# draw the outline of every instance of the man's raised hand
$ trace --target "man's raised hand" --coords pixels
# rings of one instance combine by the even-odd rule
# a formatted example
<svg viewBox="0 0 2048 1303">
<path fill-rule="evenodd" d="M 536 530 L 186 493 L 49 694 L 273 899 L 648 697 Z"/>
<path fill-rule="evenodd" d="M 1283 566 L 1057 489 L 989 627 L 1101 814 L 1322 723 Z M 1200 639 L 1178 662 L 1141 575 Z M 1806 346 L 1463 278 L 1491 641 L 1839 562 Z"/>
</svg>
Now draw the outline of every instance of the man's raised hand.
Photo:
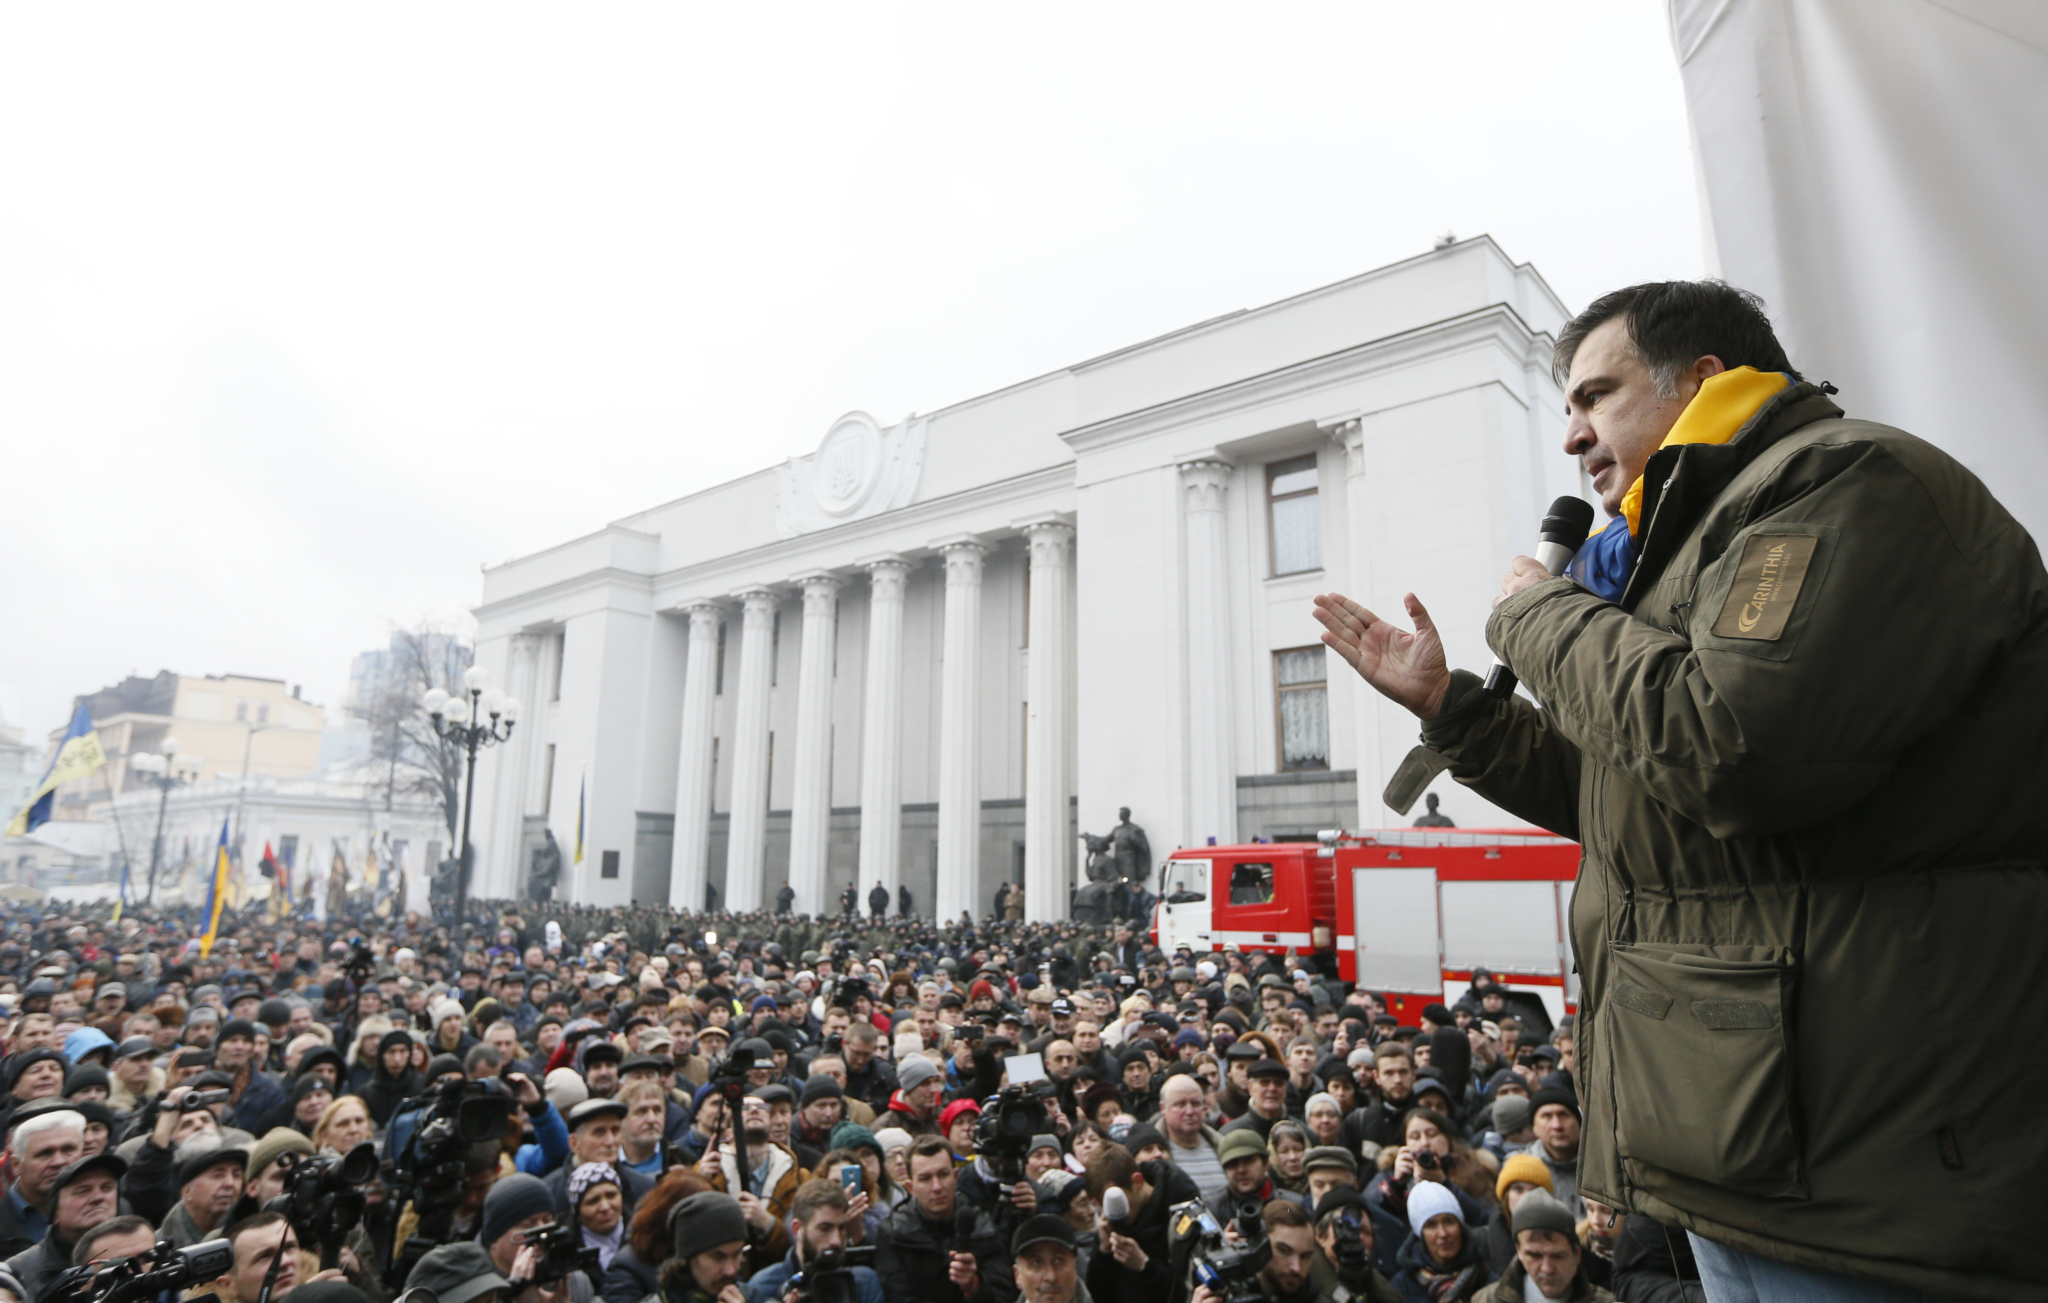
<svg viewBox="0 0 2048 1303">
<path fill-rule="evenodd" d="M 1325 628 L 1320 640 L 1339 654 L 1378 692 L 1427 721 L 1439 713 L 1450 679 L 1439 636 L 1425 608 L 1412 593 L 1404 596 L 1404 604 L 1415 629 L 1413 633 L 1398 629 L 1359 604 L 1334 592 L 1314 598 L 1314 616 Z"/>
</svg>

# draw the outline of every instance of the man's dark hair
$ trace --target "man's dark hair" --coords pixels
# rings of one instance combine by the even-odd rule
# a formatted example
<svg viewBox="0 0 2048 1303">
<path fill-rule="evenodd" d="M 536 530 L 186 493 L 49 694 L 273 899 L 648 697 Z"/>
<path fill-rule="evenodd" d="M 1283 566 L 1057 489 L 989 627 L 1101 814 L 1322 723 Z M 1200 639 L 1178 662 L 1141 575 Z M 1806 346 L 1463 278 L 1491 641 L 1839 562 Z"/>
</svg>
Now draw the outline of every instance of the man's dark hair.
<svg viewBox="0 0 2048 1303">
<path fill-rule="evenodd" d="M 1621 317 L 1634 350 L 1649 369 L 1658 395 L 1675 396 L 1677 374 L 1703 356 L 1716 356 L 1729 370 L 1746 365 L 1765 372 L 1784 372 L 1799 380 L 1773 330 L 1760 297 L 1715 279 L 1641 283 L 1601 295 L 1561 330 L 1553 351 L 1552 375 L 1561 386 L 1566 382 L 1575 354 L 1591 332 L 1613 318 Z"/>
<path fill-rule="evenodd" d="M 799 1186 L 793 1197 L 788 1215 L 792 1219 L 806 1226 L 820 1210 L 828 1208 L 844 1214 L 850 1207 L 850 1202 L 845 1192 L 835 1180 L 812 1179 Z"/>
<path fill-rule="evenodd" d="M 233 1243 L 242 1235 L 284 1222 L 286 1218 L 282 1213 L 270 1211 L 259 1211 L 241 1219 L 226 1227 L 221 1236 Z"/>
<path fill-rule="evenodd" d="M 943 1138 L 935 1135 L 926 1135 L 917 1138 L 911 1146 L 906 1161 L 906 1172 L 913 1160 L 939 1154 L 947 1156 L 950 1162 L 952 1153 L 949 1143 Z"/>
<path fill-rule="evenodd" d="M 1265 1205 L 1261 1210 L 1261 1224 L 1268 1229 L 1277 1226 L 1313 1228 L 1309 1213 L 1299 1205 L 1289 1200 L 1276 1198 Z"/>
<path fill-rule="evenodd" d="M 81 1234 L 73 1250 L 72 1261 L 74 1265 L 84 1265 L 89 1261 L 99 1241 L 110 1236 L 125 1234 L 137 1230 L 153 1231 L 151 1224 L 143 1217 L 131 1214 L 118 1216 L 94 1226 Z"/>
<path fill-rule="evenodd" d="M 480 1042 L 469 1050 L 466 1056 L 464 1067 L 467 1074 L 474 1076 L 480 1066 L 493 1073 L 502 1066 L 503 1058 L 495 1046 Z"/>
</svg>

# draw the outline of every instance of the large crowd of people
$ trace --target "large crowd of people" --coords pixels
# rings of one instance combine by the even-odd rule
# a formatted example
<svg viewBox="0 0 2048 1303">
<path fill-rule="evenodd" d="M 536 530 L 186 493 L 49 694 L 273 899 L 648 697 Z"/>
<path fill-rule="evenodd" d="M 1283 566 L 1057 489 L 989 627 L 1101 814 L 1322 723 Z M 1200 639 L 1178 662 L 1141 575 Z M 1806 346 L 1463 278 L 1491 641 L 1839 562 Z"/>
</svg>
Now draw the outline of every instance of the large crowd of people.
<svg viewBox="0 0 2048 1303">
<path fill-rule="evenodd" d="M 824 919 L 475 901 L 461 928 L 415 917 L 227 918 L 210 948 L 189 912 L 13 904 L 0 907 L 0 1180 L 0 1293 L 16 1303 L 74 1303 L 174 1251 L 225 1239 L 233 1263 L 193 1288 L 232 1303 L 382 1303 L 421 1287 L 438 1303 L 762 1303 L 796 1298 L 909 1303 L 1235 1303 L 1239 1301 L 1700 1299 L 1684 1236 L 1580 1198 L 1574 1176 L 1582 1113 L 1573 1086 L 1573 1026 L 1476 975 L 1470 991 L 1403 1026 L 1374 992 L 1350 989 L 1307 957 L 1260 953 L 1162 954 L 1134 927 L 933 920 L 873 913 Z M 428 1125 L 454 1100 L 496 1100 L 485 1137 Z M 327 1189 L 358 1163 L 362 1213 L 337 1232 Z M 444 1201 L 425 1198 L 421 1174 L 438 1162 Z"/>
</svg>

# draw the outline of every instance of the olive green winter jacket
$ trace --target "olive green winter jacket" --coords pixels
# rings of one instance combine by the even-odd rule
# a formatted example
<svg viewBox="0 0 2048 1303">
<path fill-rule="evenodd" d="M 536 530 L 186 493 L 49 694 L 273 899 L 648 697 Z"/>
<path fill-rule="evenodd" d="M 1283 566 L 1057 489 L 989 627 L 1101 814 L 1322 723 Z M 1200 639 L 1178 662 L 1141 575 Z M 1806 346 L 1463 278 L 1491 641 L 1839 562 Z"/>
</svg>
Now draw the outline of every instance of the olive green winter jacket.
<svg viewBox="0 0 2048 1303">
<path fill-rule="evenodd" d="M 2038 1059 L 2048 1026 L 2048 577 L 2033 541 L 1975 477 L 1933 446 L 1895 429 L 1848 419 L 1810 383 L 1776 396 L 1728 444 L 1664 448 L 1648 463 L 1639 564 L 1618 607 L 1559 577 L 1524 590 L 1495 609 L 1487 638 L 1543 706 L 1494 700 L 1463 673 L 1423 740 L 1450 759 L 1454 776 L 1513 813 L 1583 843 L 1571 924 L 1583 992 L 1575 1077 L 1588 1116 L 1578 1182 L 1586 1195 L 1774 1258 L 1898 1282 L 1946 1297 L 2048 1299 L 2041 1233 L 2048 1220 L 2048 1126 L 2038 1123 Z"/>
</svg>

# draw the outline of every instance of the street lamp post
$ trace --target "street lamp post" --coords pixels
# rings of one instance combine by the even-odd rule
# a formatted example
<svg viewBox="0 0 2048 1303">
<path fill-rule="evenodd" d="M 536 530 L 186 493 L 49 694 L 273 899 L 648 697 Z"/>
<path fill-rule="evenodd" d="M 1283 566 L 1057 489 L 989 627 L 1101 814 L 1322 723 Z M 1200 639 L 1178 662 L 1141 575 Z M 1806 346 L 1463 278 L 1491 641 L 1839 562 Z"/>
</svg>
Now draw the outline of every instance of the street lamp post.
<svg viewBox="0 0 2048 1303">
<path fill-rule="evenodd" d="M 129 769 L 160 790 L 160 806 L 146 888 L 146 901 L 152 903 L 162 857 L 168 798 L 171 791 L 197 780 L 203 764 L 197 757 L 180 754 L 180 741 L 175 737 L 167 737 L 162 744 L 162 753 L 137 753 L 128 758 Z"/>
<path fill-rule="evenodd" d="M 245 749 L 240 776 L 235 819 L 234 856 L 237 873 L 241 871 L 244 858 L 243 846 L 245 833 L 247 784 L 254 736 L 263 731 L 284 727 L 282 723 L 265 723 L 251 724 L 245 721 Z"/>
<path fill-rule="evenodd" d="M 463 692 L 451 694 L 437 687 L 429 689 L 421 700 L 437 737 L 463 747 L 466 758 L 463 804 L 456 865 L 454 918 L 458 930 L 464 922 L 471 854 L 470 832 L 477 753 L 481 747 L 510 739 L 521 705 L 507 694 L 489 687 L 489 672 L 481 667 L 471 666 L 463 675 Z"/>
</svg>

